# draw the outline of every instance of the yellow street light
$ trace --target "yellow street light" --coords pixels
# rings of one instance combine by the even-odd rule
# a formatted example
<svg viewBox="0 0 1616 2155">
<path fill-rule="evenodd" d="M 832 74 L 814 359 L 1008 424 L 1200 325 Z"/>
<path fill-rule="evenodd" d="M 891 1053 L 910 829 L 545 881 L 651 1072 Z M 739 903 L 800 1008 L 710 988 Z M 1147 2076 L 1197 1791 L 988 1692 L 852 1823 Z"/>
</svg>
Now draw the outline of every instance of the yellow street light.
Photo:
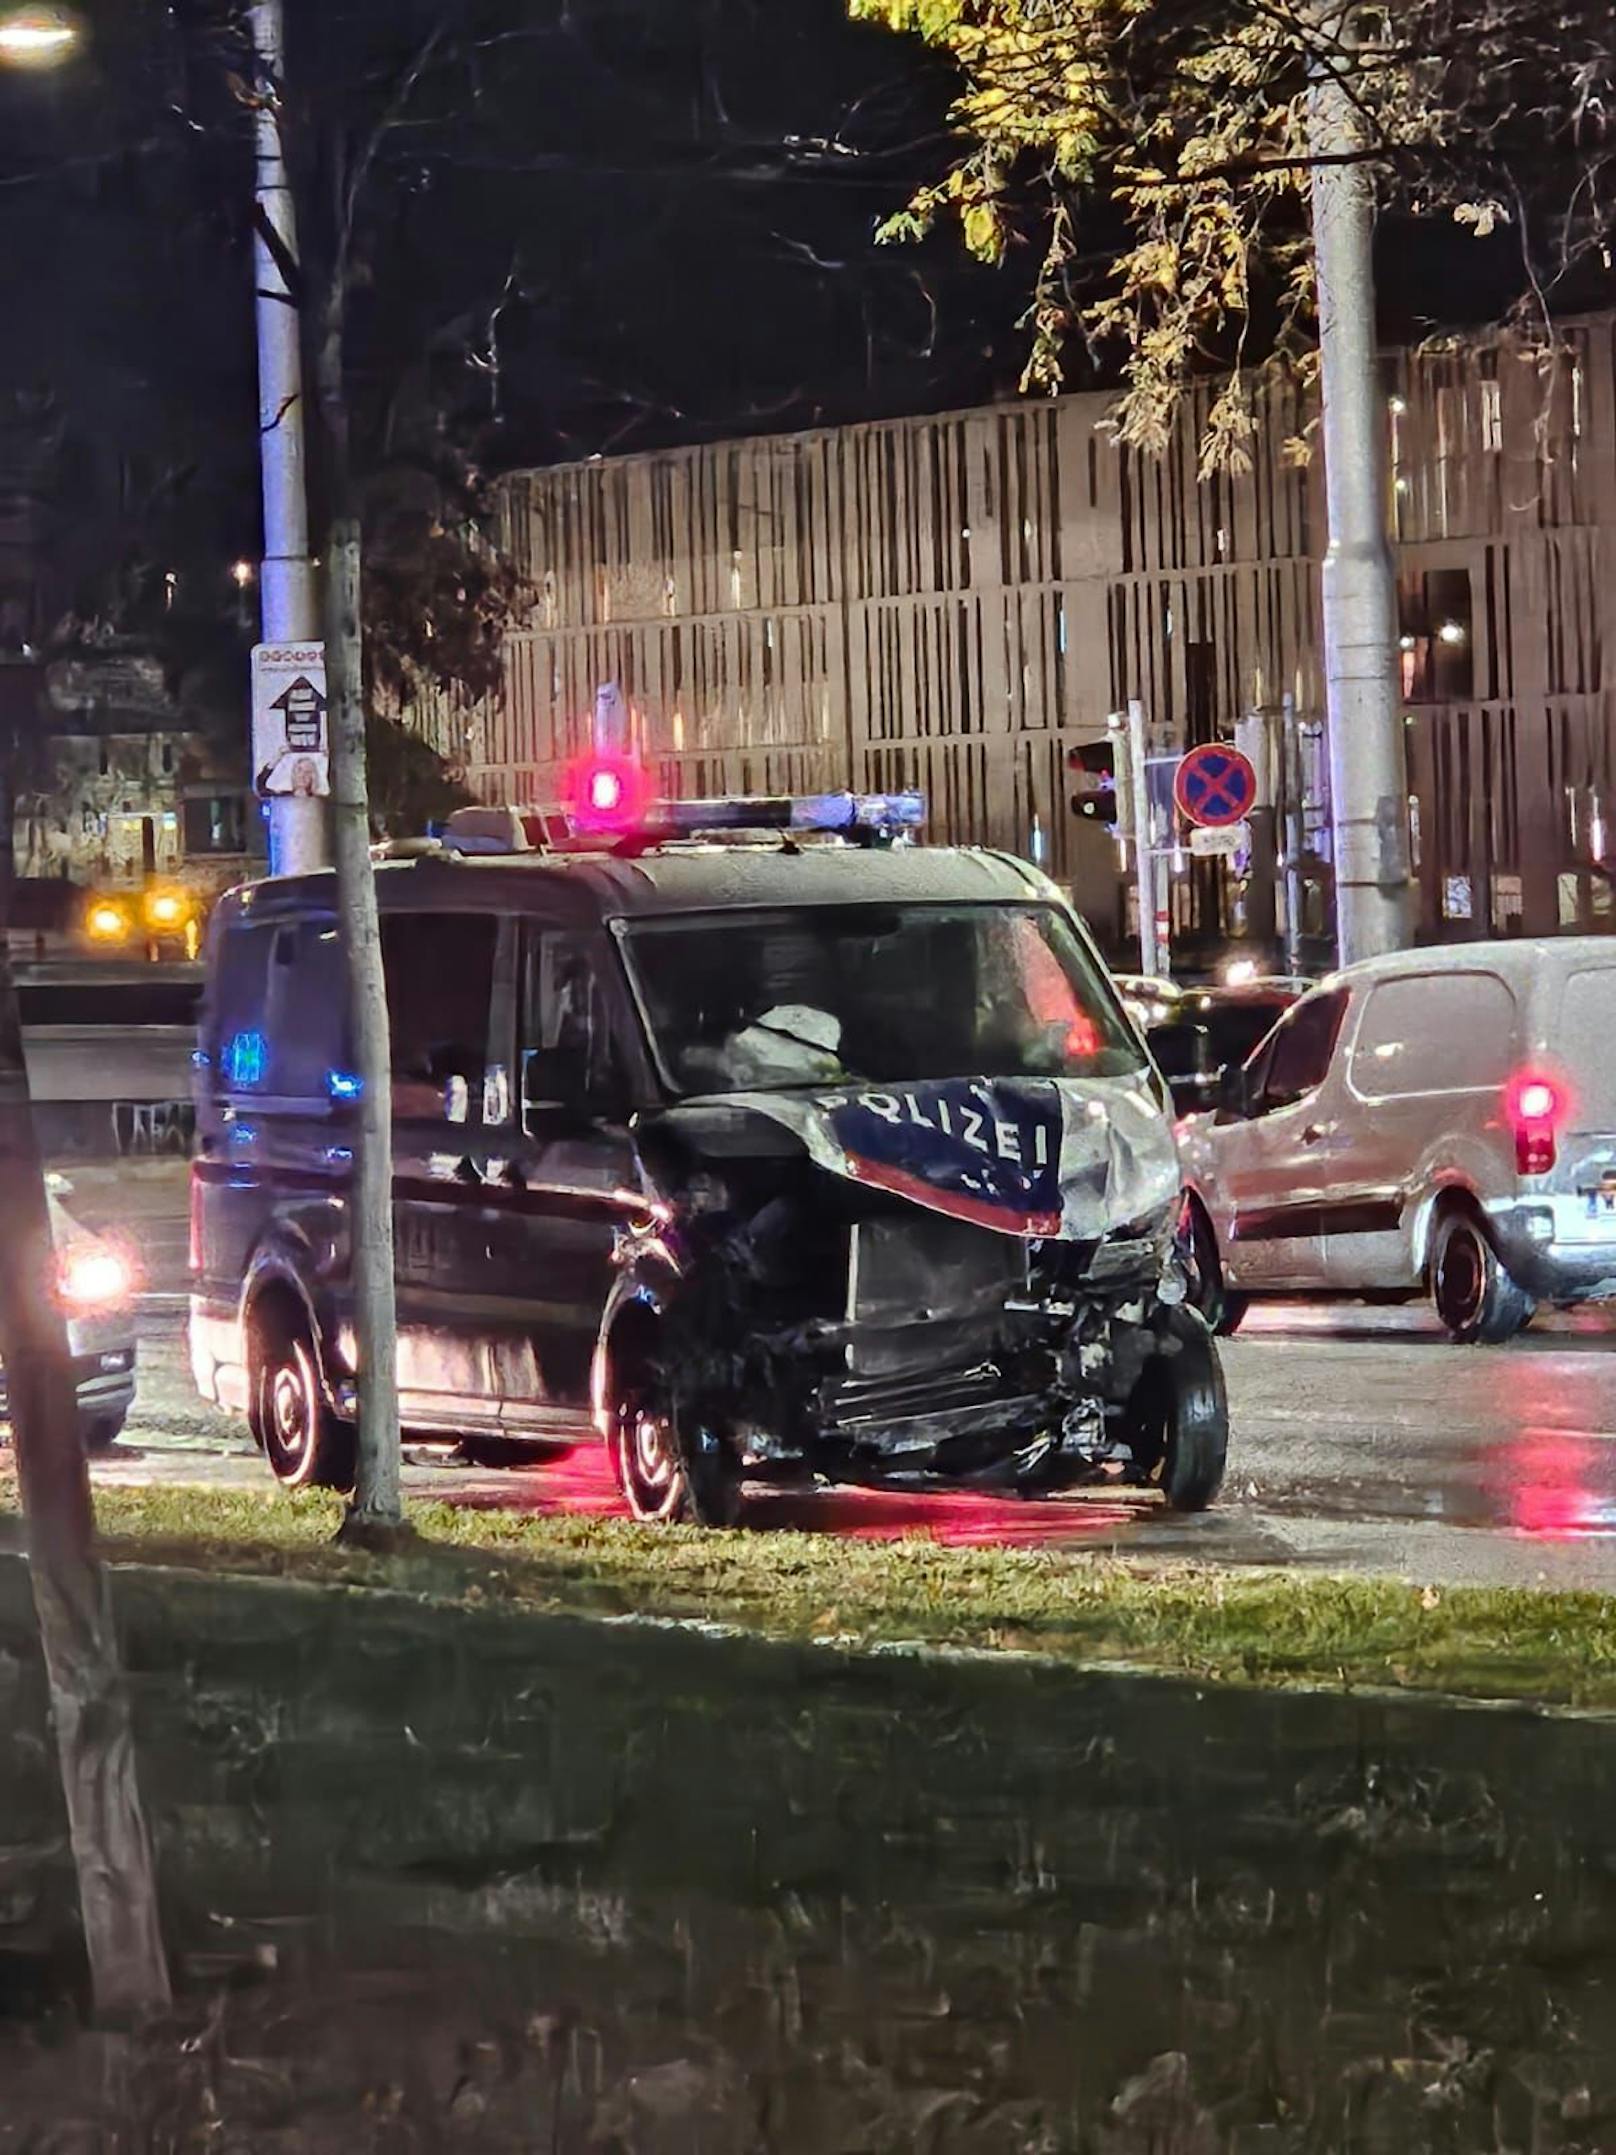
<svg viewBox="0 0 1616 2155">
<path fill-rule="evenodd" d="M 54 6 L 28 6 L 0 12 L 0 63 L 23 68 L 50 68 L 70 58 L 81 40 L 78 25 L 67 11 Z"/>
</svg>

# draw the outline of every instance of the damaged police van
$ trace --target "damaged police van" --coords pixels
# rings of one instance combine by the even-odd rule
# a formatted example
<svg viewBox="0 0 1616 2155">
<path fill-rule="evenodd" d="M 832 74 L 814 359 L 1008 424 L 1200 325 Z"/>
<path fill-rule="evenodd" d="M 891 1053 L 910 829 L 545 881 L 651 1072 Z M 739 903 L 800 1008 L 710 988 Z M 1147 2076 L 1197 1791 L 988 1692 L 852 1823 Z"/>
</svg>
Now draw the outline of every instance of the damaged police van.
<svg viewBox="0 0 1616 2155">
<path fill-rule="evenodd" d="M 555 819 L 481 810 L 376 871 L 392 1032 L 399 1377 L 406 1430 L 510 1459 L 603 1436 L 631 1511 L 640 1519 L 734 1522 L 745 1484 L 819 1482 L 1045 1493 L 1097 1480 L 1159 1488 L 1175 1509 L 1208 1505 L 1224 1475 L 1228 1417 L 1216 1349 L 1174 1256 L 1181 1184 L 1164 1089 L 1082 926 L 1051 881 L 1007 854 L 886 842 L 919 814 L 914 796 L 869 802 L 662 804 L 632 832 L 569 837 Z M 272 1469 L 286 1483 L 344 1483 L 352 1476 L 354 1381 L 348 1205 L 356 1113 L 333 878 L 319 874 L 242 888 L 216 909 L 198 1063 L 199 1157 L 194 1165 L 192 1351 L 200 1391 L 247 1416 Z"/>
</svg>

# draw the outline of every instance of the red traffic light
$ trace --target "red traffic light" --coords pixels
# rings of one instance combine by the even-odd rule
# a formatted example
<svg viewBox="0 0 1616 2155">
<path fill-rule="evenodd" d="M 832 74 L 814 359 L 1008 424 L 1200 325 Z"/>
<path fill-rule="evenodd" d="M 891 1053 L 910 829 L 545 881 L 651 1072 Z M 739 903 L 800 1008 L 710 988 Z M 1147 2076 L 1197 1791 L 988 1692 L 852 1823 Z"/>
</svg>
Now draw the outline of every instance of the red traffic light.
<svg viewBox="0 0 1616 2155">
<path fill-rule="evenodd" d="M 590 752 L 570 765 L 564 785 L 564 804 L 579 828 L 605 833 L 629 831 L 642 822 L 649 802 L 649 789 L 643 768 L 630 756 L 606 752 Z"/>
<path fill-rule="evenodd" d="M 1071 806 L 1075 814 L 1109 825 L 1117 821 L 1119 808 L 1115 764 L 1115 748 L 1108 741 L 1069 749 L 1066 760 L 1077 787 L 1071 797 Z"/>
</svg>

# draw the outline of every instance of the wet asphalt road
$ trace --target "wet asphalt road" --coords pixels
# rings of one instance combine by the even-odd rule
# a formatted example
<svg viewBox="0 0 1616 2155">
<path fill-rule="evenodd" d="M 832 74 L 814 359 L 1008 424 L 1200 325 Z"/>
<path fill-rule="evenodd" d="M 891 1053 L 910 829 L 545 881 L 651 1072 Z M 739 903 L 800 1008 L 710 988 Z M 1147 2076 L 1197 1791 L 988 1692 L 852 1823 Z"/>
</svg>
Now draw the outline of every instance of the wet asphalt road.
<svg viewBox="0 0 1616 2155">
<path fill-rule="evenodd" d="M 1390 1573 L 1435 1583 L 1494 1583 L 1616 1590 L 1616 1321 L 1589 1313 L 1546 1319 L 1506 1349 L 1452 1348 L 1423 1310 L 1278 1303 L 1260 1306 L 1225 1352 L 1233 1422 L 1229 1477 L 1220 1506 L 1200 1518 L 1166 1517 L 1151 1498 L 1093 1492 L 1038 1504 L 970 1495 L 935 1497 L 839 1491 L 758 1499 L 752 1522 L 881 1538 L 926 1531 L 947 1542 L 1059 1547 L 1159 1561 L 1181 1559 Z M 79 1175 L 75 1208 L 95 1224 L 114 1223 L 138 1245 L 143 1267 L 140 1394 L 125 1440 L 95 1469 L 99 1480 L 263 1487 L 267 1475 L 240 1426 L 200 1405 L 190 1385 L 184 1342 L 185 1184 L 174 1168 Z M 562 1463 L 496 1472 L 457 1465 L 446 1451 L 413 1450 L 406 1485 L 416 1497 L 540 1510 L 615 1513 L 618 1499 L 598 1448 L 590 1445 Z"/>
</svg>

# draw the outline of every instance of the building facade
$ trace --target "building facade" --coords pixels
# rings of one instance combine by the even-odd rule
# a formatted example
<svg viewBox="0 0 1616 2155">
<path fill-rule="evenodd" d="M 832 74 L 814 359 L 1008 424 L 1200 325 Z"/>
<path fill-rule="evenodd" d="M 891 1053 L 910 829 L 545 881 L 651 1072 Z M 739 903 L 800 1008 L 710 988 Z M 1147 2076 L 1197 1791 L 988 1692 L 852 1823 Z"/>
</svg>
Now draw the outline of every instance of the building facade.
<svg viewBox="0 0 1616 2155">
<path fill-rule="evenodd" d="M 44 668 L 36 720 L 27 733 L 17 776 L 15 839 L 17 873 L 30 878 L 65 879 L 83 888 L 107 891 L 138 888 L 150 874 L 190 890 L 204 903 L 246 874 L 263 851 L 255 804 L 243 781 L 241 753 L 226 753 L 177 709 L 157 660 L 140 650 L 87 648 Z"/>
<path fill-rule="evenodd" d="M 1257 388 L 1250 471 L 1198 479 L 1196 447 L 1205 400 L 1190 399 L 1165 456 L 1148 459 L 1116 445 L 1104 396 L 1078 396 L 514 474 L 503 483 L 499 541 L 527 593 L 524 617 L 507 640 L 505 694 L 486 710 L 438 702 L 410 715 L 481 797 L 531 803 L 555 796 L 566 762 L 585 745 L 598 685 L 618 682 L 642 747 L 667 791 L 924 787 L 934 835 L 1040 854 L 1108 933 L 1122 933 L 1125 882 L 1113 840 L 1072 813 L 1068 751 L 1103 738 L 1107 716 L 1135 696 L 1180 745 L 1229 735 L 1243 713 L 1290 698 L 1303 721 L 1320 716 L 1319 563 L 1324 541 L 1322 473 L 1304 454 L 1310 416 L 1288 388 Z M 1551 361 L 1503 337 L 1385 356 L 1386 420 L 1402 618 L 1402 667 L 1422 933 L 1428 937 L 1611 926 L 1612 694 L 1607 653 L 1616 648 L 1616 317 L 1570 321 Z M 1174 900 L 1181 932 L 1216 934 L 1230 907 L 1226 869 L 1186 863 Z"/>
</svg>

